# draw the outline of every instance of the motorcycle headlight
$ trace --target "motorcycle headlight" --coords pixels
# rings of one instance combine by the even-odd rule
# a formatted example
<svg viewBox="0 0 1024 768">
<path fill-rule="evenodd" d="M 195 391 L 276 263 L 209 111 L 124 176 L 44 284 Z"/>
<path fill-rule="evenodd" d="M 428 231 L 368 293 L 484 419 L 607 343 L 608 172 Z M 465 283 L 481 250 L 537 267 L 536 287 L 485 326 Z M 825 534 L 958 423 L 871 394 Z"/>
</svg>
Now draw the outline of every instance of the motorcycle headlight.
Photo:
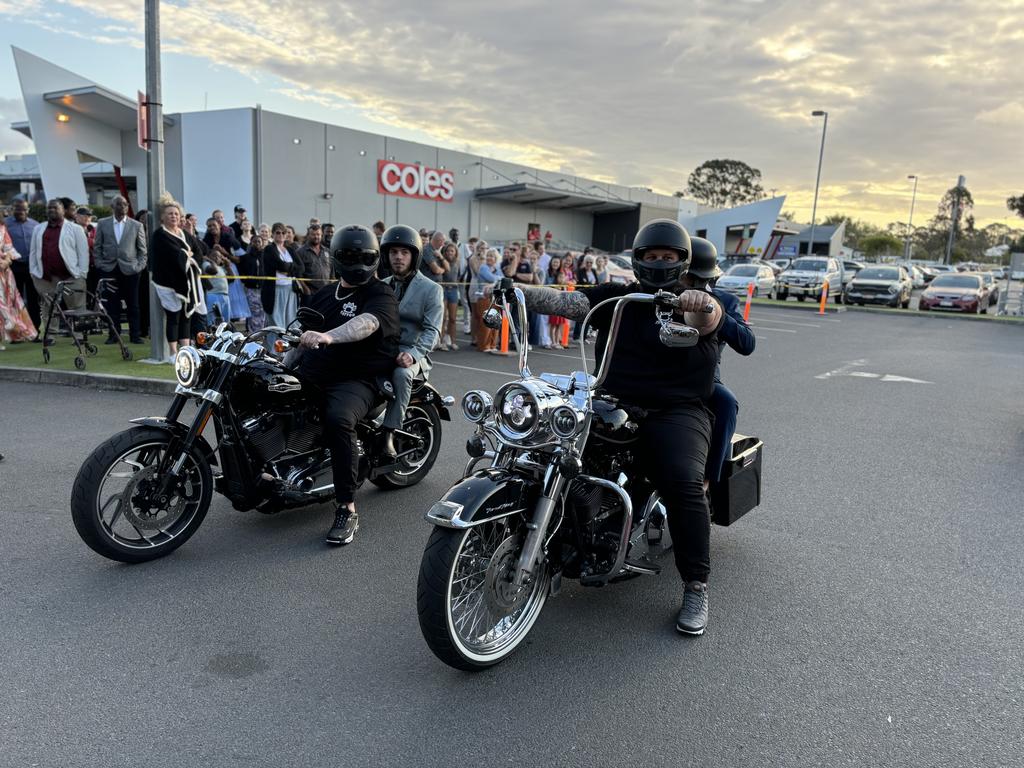
<svg viewBox="0 0 1024 768">
<path fill-rule="evenodd" d="M 582 423 L 576 410 L 569 406 L 559 406 L 552 412 L 550 422 L 552 431 L 560 438 L 566 439 L 575 436 L 579 429 Z"/>
<path fill-rule="evenodd" d="M 539 422 L 539 408 L 535 397 L 524 387 L 513 386 L 506 391 L 502 397 L 496 413 L 496 418 L 501 426 L 505 427 L 510 433 L 518 437 L 525 437 L 531 434 Z"/>
<path fill-rule="evenodd" d="M 193 346 L 184 346 L 176 353 L 174 365 L 176 377 L 180 385 L 191 388 L 199 381 L 204 355 Z"/>
<path fill-rule="evenodd" d="M 462 400 L 462 409 L 465 417 L 473 423 L 479 423 L 485 420 L 491 412 L 493 403 L 492 399 L 488 393 L 478 390 L 474 390 L 466 393 Z"/>
</svg>

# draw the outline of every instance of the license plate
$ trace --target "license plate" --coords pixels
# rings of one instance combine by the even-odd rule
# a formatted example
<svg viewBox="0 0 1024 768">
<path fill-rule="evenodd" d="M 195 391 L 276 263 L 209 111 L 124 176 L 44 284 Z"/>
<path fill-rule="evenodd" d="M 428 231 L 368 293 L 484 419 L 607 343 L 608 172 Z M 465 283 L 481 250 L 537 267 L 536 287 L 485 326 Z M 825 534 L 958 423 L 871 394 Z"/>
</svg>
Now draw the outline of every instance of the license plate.
<svg viewBox="0 0 1024 768">
<path fill-rule="evenodd" d="M 951 301 L 941 301 L 939 306 L 947 307 L 951 307 L 953 306 L 953 302 Z"/>
</svg>

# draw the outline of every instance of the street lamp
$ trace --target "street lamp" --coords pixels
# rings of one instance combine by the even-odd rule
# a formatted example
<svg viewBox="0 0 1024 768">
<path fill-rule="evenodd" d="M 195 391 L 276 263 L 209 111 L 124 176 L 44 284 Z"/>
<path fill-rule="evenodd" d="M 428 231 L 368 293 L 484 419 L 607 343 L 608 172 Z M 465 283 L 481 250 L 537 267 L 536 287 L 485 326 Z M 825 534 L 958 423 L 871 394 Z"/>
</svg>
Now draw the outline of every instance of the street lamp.
<svg viewBox="0 0 1024 768">
<path fill-rule="evenodd" d="M 820 110 L 815 110 L 810 114 L 814 117 L 824 117 L 821 145 L 819 156 L 813 207 L 812 210 L 812 220 L 810 238 L 808 249 L 808 255 L 812 255 L 815 232 L 816 218 L 816 209 L 819 191 L 821 171 L 827 126 L 828 112 Z"/>
<path fill-rule="evenodd" d="M 905 260 L 909 262 L 912 257 L 912 221 L 914 208 L 916 197 L 916 190 L 918 182 L 918 176 L 913 174 L 909 174 L 906 179 L 913 179 L 914 182 L 912 196 L 905 247 Z"/>
</svg>

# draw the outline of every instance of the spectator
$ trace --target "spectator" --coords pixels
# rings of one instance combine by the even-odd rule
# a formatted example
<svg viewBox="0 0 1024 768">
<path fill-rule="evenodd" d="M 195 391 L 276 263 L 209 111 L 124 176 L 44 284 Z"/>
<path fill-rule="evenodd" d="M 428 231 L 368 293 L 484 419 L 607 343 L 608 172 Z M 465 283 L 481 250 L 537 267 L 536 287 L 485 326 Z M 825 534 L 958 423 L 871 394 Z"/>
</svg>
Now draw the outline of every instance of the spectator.
<svg viewBox="0 0 1024 768">
<path fill-rule="evenodd" d="M 299 283 L 302 296 L 308 296 L 327 285 L 333 281 L 332 263 L 328 249 L 323 246 L 322 239 L 322 230 L 319 224 L 311 224 L 307 232 L 304 243 L 298 250 L 295 257 L 297 262 L 301 267 L 300 277 L 306 278 L 307 282 Z"/>
<path fill-rule="evenodd" d="M 30 245 L 30 270 L 36 290 L 41 299 L 41 311 L 44 316 L 43 333 L 44 339 L 49 329 L 47 321 L 52 301 L 61 299 L 55 296 L 58 282 L 65 281 L 73 291 L 63 299 L 68 309 L 83 309 L 85 305 L 86 278 L 89 266 L 89 248 L 84 229 L 66 219 L 65 210 L 59 199 L 51 199 L 47 206 L 47 225 L 35 227 Z M 51 346 L 55 340 L 51 338 L 46 343 Z"/>
<path fill-rule="evenodd" d="M 286 243 L 288 229 L 283 223 L 277 222 L 272 227 L 273 241 L 263 250 L 263 263 L 264 275 L 277 279 L 262 281 L 264 283 L 261 293 L 262 305 L 271 325 L 284 328 L 295 318 L 298 306 L 297 287 L 293 278 L 301 274 L 302 267 L 294 258 Z"/>
<path fill-rule="evenodd" d="M 597 273 L 595 269 L 595 257 L 591 254 L 583 255 L 581 266 L 577 269 L 576 278 L 576 284 L 579 286 L 589 286 L 598 284 L 598 280 Z"/>
<path fill-rule="evenodd" d="M 475 342 L 479 351 L 490 353 L 498 352 L 494 347 L 496 336 L 496 331 L 484 325 L 482 318 L 490 303 L 490 290 L 499 279 L 498 254 L 496 250 L 492 248 L 487 250 L 483 260 L 474 276 L 471 295 L 473 302 L 473 311 Z"/>
<path fill-rule="evenodd" d="M 322 224 L 322 240 L 324 248 L 330 252 L 331 242 L 333 238 L 335 230 L 335 226 L 330 222 Z"/>
<path fill-rule="evenodd" d="M 171 363 L 180 346 L 189 346 L 191 337 L 192 319 L 206 314 L 205 299 L 197 257 L 201 258 L 199 241 L 181 226 L 183 217 L 181 206 L 166 191 L 160 196 L 159 215 L 160 224 L 151 236 L 152 284 L 166 316 L 165 336 L 171 352 L 169 359 Z"/>
<path fill-rule="evenodd" d="M 272 237 L 271 228 L 269 224 L 265 223 L 261 223 L 257 230 L 258 233 L 265 243 L 269 243 L 272 241 Z"/>
<path fill-rule="evenodd" d="M 41 323 L 39 304 L 39 298 L 29 272 L 29 257 L 32 232 L 40 224 L 28 216 L 28 203 L 24 200 L 17 200 L 13 203 L 11 215 L 3 219 L 14 249 L 21 257 L 14 260 L 10 267 L 17 287 L 22 296 L 33 325 L 37 329 Z"/>
<path fill-rule="evenodd" d="M 539 267 L 542 273 L 546 273 L 548 268 L 551 256 L 547 252 L 544 243 L 538 240 L 533 245 L 534 249 L 538 254 L 538 261 Z"/>
<path fill-rule="evenodd" d="M 456 351 L 460 348 L 456 342 L 457 336 L 456 322 L 460 295 L 458 284 L 462 268 L 457 245 L 453 242 L 447 242 L 442 246 L 441 254 L 448 266 L 442 277 L 443 298 L 445 315 L 441 330 L 443 335 L 438 349 Z"/>
<path fill-rule="evenodd" d="M 436 231 L 430 237 L 428 244 L 424 246 L 420 267 L 421 271 L 429 278 L 435 282 L 440 282 L 448 266 L 440 252 L 445 241 L 443 233 Z"/>
<path fill-rule="evenodd" d="M 154 265 L 150 262 L 149 268 L 140 272 L 139 290 L 140 332 L 143 337 L 148 337 L 150 333 L 150 276 Z M 147 209 L 142 209 L 136 213 L 135 220 L 140 223 L 146 235 L 150 253 L 152 249 L 151 234 L 149 224 L 149 213 Z M 197 235 L 195 242 L 199 242 Z"/>
<path fill-rule="evenodd" d="M 473 327 L 473 310 L 474 302 L 471 294 L 472 290 L 472 283 L 478 272 L 479 266 L 484 263 L 486 252 L 489 244 L 473 236 L 474 246 L 473 251 L 467 259 L 463 281 L 467 284 L 465 289 L 466 305 L 466 311 L 464 321 L 464 333 L 471 334 L 475 342 L 475 331 Z"/>
<path fill-rule="evenodd" d="M 246 330 L 250 334 L 263 329 L 267 323 L 261 297 L 262 281 L 253 278 L 264 274 L 262 254 L 267 242 L 258 234 L 253 234 L 248 250 L 241 256 L 240 267 L 241 273 L 249 278 L 238 282 L 242 282 L 245 297 L 249 312 L 249 316 L 246 321 Z"/>
<path fill-rule="evenodd" d="M 607 268 L 608 262 L 607 256 L 603 255 L 596 256 L 595 264 L 595 268 L 598 284 L 610 283 L 610 275 Z"/>
<path fill-rule="evenodd" d="M 241 204 L 236 204 L 233 209 L 235 220 L 229 225 L 235 240 L 239 243 L 241 242 L 242 226 L 242 222 L 247 221 L 246 210 Z"/>
<path fill-rule="evenodd" d="M 5 224 L 0 224 L 0 350 L 4 349 L 4 344 L 32 340 L 37 336 L 36 327 L 32 321 L 16 282 L 11 266 L 14 262 L 23 260 L 20 253 L 16 250 Z"/>
<path fill-rule="evenodd" d="M 216 246 L 225 247 L 227 240 L 220 226 L 216 220 L 212 217 L 206 221 L 206 229 L 201 242 L 204 247 L 202 253 L 203 257 Z"/>
<path fill-rule="evenodd" d="M 220 229 L 220 238 L 219 242 L 224 249 L 231 253 L 238 247 L 238 243 L 235 237 L 234 232 L 230 226 L 226 225 L 223 210 L 217 209 L 211 213 L 211 218 L 215 220 Z"/>
<path fill-rule="evenodd" d="M 253 224 L 248 219 L 244 219 L 240 224 L 240 231 L 237 237 L 239 243 L 240 249 L 243 253 L 249 250 L 254 234 Z M 240 256 L 242 254 L 236 254 Z"/>
<path fill-rule="evenodd" d="M 64 207 L 64 218 L 73 223 L 78 223 L 77 218 L 77 206 L 71 198 L 67 197 L 61 197 L 59 199 Z"/>
<path fill-rule="evenodd" d="M 291 225 L 286 225 L 285 245 L 293 255 L 296 253 L 300 243 L 297 242 L 297 236 L 294 227 Z"/>
<path fill-rule="evenodd" d="M 208 278 L 204 281 L 208 320 L 211 325 L 216 325 L 222 322 L 229 322 L 233 316 L 231 310 L 226 266 L 231 263 L 226 252 L 220 245 L 214 245 L 206 256 L 203 262 L 202 272 Z"/>
<path fill-rule="evenodd" d="M 566 286 L 568 282 L 566 273 L 562 267 L 562 261 L 560 257 L 552 255 L 548 269 L 545 275 L 545 285 L 557 288 Z M 565 317 L 555 315 L 545 316 L 546 322 L 549 327 L 548 333 L 550 347 L 554 349 L 563 349 L 561 342 L 563 335 L 563 330 L 568 321 Z"/>
<path fill-rule="evenodd" d="M 193 213 L 186 213 L 182 227 L 182 228 L 191 233 L 194 237 L 199 238 L 198 231 L 198 217 Z"/>
<path fill-rule="evenodd" d="M 460 257 L 464 266 L 468 263 L 468 259 L 475 251 L 476 244 L 479 238 L 475 236 L 471 236 L 466 243 L 458 244 Z M 459 230 L 452 230 L 457 233 Z"/>
<path fill-rule="evenodd" d="M 116 326 L 120 327 L 121 303 L 123 300 L 128 314 L 129 339 L 133 343 L 142 343 L 139 309 L 139 275 L 147 267 L 148 253 L 146 236 L 142 225 L 128 217 L 128 200 L 119 195 L 112 200 L 113 215 L 99 220 L 96 229 L 94 248 L 96 265 L 100 278 L 113 281 L 102 297 L 106 310 Z M 110 333 L 107 343 L 117 343 L 116 337 Z"/>
<path fill-rule="evenodd" d="M 95 267 L 94 244 L 96 229 L 92 222 L 92 211 L 86 206 L 76 206 L 74 220 L 85 231 L 89 247 L 89 267 L 86 284 L 87 291 L 91 294 L 95 295 L 99 277 L 98 272 Z"/>
<path fill-rule="evenodd" d="M 379 242 L 385 231 L 385 226 L 383 221 L 378 220 L 372 225 L 372 229 Z"/>
</svg>

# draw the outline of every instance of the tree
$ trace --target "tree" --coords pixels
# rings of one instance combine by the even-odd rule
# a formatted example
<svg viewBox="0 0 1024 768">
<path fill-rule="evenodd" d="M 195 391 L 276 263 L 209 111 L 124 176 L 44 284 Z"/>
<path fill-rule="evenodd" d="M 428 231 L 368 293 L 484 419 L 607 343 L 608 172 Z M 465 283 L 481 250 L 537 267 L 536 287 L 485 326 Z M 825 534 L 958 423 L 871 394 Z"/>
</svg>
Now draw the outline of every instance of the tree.
<svg viewBox="0 0 1024 768">
<path fill-rule="evenodd" d="M 1008 209 L 1013 212 L 1022 217 L 1024 217 L 1024 192 L 1020 195 L 1015 197 L 1011 196 L 1006 202 Z"/>
<path fill-rule="evenodd" d="M 904 245 L 902 240 L 887 232 L 883 232 L 879 231 L 865 236 L 860 239 L 859 248 L 868 258 L 876 258 L 881 255 L 902 253 Z"/>
<path fill-rule="evenodd" d="M 761 185 L 761 172 L 741 161 L 725 159 L 708 160 L 695 169 L 688 178 L 686 191 L 689 196 L 707 205 L 718 208 L 735 206 L 756 201 L 764 197 L 764 191 Z"/>
</svg>

